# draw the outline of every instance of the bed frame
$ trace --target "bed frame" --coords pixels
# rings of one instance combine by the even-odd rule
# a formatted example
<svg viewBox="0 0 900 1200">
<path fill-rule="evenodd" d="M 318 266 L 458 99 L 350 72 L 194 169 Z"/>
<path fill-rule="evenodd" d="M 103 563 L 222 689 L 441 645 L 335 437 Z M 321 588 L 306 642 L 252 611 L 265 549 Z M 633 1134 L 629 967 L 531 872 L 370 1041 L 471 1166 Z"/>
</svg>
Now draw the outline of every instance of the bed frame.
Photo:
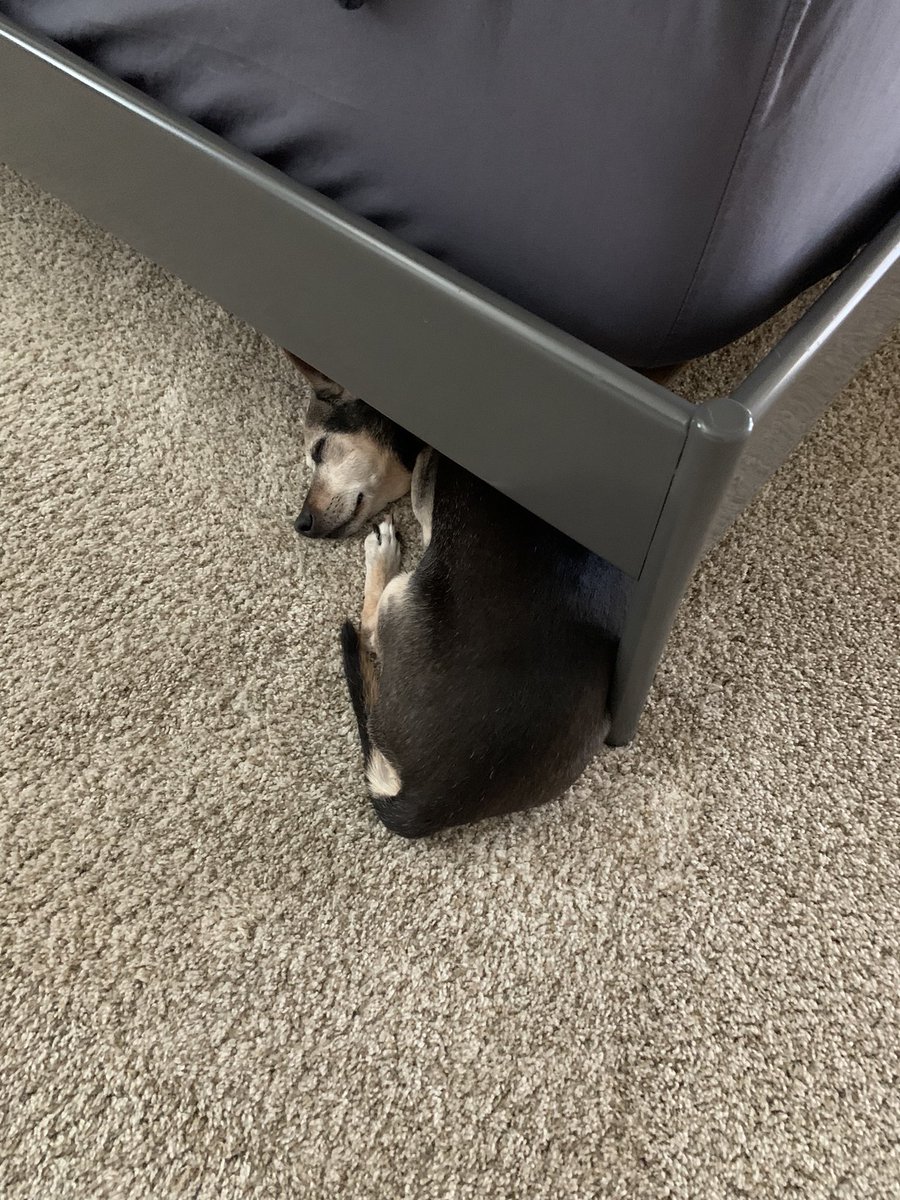
<svg viewBox="0 0 900 1200">
<path fill-rule="evenodd" d="M 696 406 L 371 225 L 57 46 L 0 18 L 0 159 L 365 398 L 384 413 L 621 569 L 632 580 L 623 616 L 611 702 L 611 744 L 624 744 L 633 736 L 681 597 L 695 567 L 900 317 L 900 218 L 894 220 L 863 250 L 733 394 Z"/>
</svg>

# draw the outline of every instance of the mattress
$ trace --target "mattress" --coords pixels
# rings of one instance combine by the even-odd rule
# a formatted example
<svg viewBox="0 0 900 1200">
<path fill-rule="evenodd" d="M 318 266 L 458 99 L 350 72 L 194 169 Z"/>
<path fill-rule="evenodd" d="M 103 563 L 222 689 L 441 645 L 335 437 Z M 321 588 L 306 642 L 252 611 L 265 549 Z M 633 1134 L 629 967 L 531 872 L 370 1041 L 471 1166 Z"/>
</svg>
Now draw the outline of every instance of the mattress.
<svg viewBox="0 0 900 1200">
<path fill-rule="evenodd" d="M 64 46 L 297 179 L 597 347 L 635 366 L 673 363 L 715 349 L 759 322 L 804 287 L 844 262 L 900 203 L 900 4 L 874 0 L 677 0 L 637 6 L 630 0 L 373 0 L 351 9 L 332 0 L 0 0 L 0 12 Z"/>
</svg>

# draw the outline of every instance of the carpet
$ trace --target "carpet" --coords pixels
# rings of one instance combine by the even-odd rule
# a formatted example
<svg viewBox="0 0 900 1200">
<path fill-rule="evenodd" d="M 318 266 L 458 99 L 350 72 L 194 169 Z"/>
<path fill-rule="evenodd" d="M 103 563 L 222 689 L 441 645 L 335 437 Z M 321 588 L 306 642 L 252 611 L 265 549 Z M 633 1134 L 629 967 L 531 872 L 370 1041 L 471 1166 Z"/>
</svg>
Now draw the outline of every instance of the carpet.
<svg viewBox="0 0 900 1200">
<path fill-rule="evenodd" d="M 11 1198 L 178 1197 L 511 1198 L 883 1198 L 900 1194 L 900 403 L 900 336 L 886 343 L 697 574 L 634 745 L 602 754 L 564 799 L 543 809 L 411 844 L 387 834 L 370 816 L 336 645 L 338 623 L 361 602 L 362 546 L 301 544 L 290 527 L 303 491 L 297 378 L 271 343 L 14 175 L 0 172 L 0 392 L 2 453 L 0 831 L 0 1195 Z M 721 392 L 772 335 L 772 326 L 688 372 L 685 390 Z"/>
</svg>

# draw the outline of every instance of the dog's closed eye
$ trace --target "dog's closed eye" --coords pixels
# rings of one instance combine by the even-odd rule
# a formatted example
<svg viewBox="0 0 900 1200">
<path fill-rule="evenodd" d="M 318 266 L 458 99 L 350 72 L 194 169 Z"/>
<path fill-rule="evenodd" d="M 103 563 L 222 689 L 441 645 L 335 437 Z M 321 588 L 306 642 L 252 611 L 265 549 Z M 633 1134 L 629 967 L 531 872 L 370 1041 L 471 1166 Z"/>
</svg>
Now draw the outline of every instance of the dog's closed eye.
<svg viewBox="0 0 900 1200">
<path fill-rule="evenodd" d="M 310 454 L 313 463 L 317 465 L 322 462 L 323 452 L 325 441 L 325 437 L 320 437 L 315 443 L 312 448 Z"/>
</svg>

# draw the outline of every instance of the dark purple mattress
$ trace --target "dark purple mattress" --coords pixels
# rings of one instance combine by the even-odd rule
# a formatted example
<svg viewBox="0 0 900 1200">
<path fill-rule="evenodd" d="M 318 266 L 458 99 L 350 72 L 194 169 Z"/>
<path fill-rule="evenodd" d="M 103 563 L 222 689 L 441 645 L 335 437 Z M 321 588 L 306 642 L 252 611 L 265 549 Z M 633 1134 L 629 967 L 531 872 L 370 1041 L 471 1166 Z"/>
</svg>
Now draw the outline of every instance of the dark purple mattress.
<svg viewBox="0 0 900 1200">
<path fill-rule="evenodd" d="M 0 0 L 0 13 L 50 36 L 106 70 L 574 334 L 636 366 L 676 362 L 716 348 L 763 319 L 802 288 L 841 264 L 898 205 L 900 190 L 900 3 L 890 0 L 675 0 L 641 5 L 625 0 L 373 0 L 354 12 L 326 0 Z"/>
</svg>

